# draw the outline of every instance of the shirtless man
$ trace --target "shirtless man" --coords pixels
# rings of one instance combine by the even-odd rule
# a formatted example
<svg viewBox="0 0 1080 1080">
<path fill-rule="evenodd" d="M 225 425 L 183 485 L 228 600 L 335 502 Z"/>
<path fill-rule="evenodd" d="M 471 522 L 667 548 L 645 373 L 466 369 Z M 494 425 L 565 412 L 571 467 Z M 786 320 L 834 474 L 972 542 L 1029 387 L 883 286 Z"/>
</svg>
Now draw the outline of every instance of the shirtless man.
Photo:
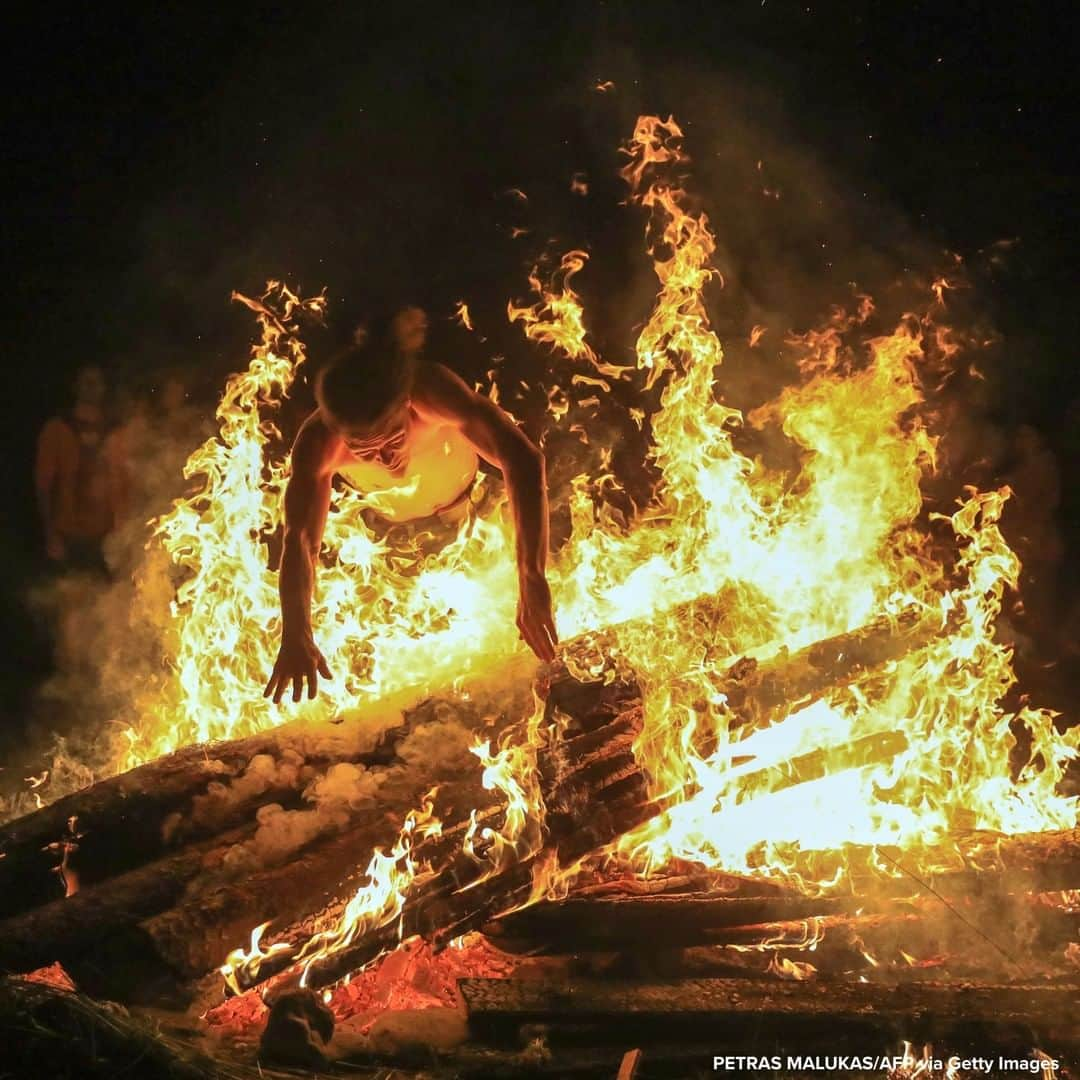
<svg viewBox="0 0 1080 1080">
<path fill-rule="evenodd" d="M 314 642 L 310 614 L 315 574 L 335 473 L 367 493 L 371 505 L 390 521 L 406 521 L 437 514 L 449 515 L 466 500 L 477 469 L 477 454 L 502 470 L 515 526 L 519 594 L 517 625 L 521 636 L 542 661 L 552 660 L 557 640 L 545 570 L 549 540 L 544 455 L 491 400 L 474 392 L 445 366 L 420 359 L 427 324 L 423 312 L 414 308 L 396 314 L 385 337 L 359 336 L 356 344 L 322 369 L 316 384 L 317 408 L 302 425 L 292 451 L 292 471 L 284 498 L 285 533 L 279 580 L 283 625 L 280 650 L 264 694 L 279 703 L 291 684 L 293 701 L 300 701 L 306 682 L 309 699 L 316 696 L 319 676 L 331 678 L 327 662 Z"/>
<path fill-rule="evenodd" d="M 107 461 L 103 452 L 106 440 L 105 403 L 107 388 L 103 371 L 94 365 L 79 369 L 75 382 L 75 400 L 70 410 L 49 420 L 39 435 L 35 468 L 35 484 L 41 517 L 47 558 L 54 563 L 105 572 L 106 566 L 102 549 L 104 539 L 116 524 L 116 507 L 109 481 Z"/>
</svg>

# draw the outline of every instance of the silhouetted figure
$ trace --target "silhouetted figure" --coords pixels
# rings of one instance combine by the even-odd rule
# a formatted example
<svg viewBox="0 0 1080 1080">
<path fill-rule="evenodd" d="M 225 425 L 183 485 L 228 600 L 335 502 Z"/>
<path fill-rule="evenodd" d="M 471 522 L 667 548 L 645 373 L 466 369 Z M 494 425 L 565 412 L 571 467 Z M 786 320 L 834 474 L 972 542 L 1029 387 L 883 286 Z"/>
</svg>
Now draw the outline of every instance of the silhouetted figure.
<svg viewBox="0 0 1080 1080">
<path fill-rule="evenodd" d="M 211 424 L 189 403 L 185 375 L 178 370 L 169 370 L 157 378 L 149 393 L 126 393 L 118 423 L 107 436 L 105 450 L 118 525 L 105 545 L 107 561 L 113 572 L 120 573 L 135 569 L 143 559 L 152 521 L 167 513 L 175 500 L 190 492 L 191 482 L 184 479 L 183 469 L 192 452 L 213 433 Z"/>
<path fill-rule="evenodd" d="M 35 482 L 47 558 L 57 565 L 105 572 L 102 544 L 116 522 L 115 494 L 110 484 L 108 463 L 104 452 L 107 430 L 105 407 L 106 383 L 100 367 L 88 366 L 79 371 L 74 384 L 75 400 L 70 409 L 46 422 L 39 436 L 35 472 Z"/>
</svg>

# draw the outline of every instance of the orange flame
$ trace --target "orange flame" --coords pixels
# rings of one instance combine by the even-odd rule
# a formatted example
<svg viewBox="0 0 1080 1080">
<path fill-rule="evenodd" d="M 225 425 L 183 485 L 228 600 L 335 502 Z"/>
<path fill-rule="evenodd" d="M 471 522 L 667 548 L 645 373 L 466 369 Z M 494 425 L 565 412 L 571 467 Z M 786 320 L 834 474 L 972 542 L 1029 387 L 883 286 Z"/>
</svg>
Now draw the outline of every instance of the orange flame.
<svg viewBox="0 0 1080 1080">
<path fill-rule="evenodd" d="M 600 373 L 619 379 L 632 369 L 605 364 L 587 342 L 581 300 L 570 285 L 572 278 L 584 268 L 588 255 L 585 251 L 573 250 L 564 254 L 551 286 L 545 287 L 541 282 L 536 267 L 529 275 L 530 287 L 542 299 L 532 306 L 517 306 L 512 302 L 508 302 L 507 311 L 510 322 L 523 322 L 526 336 L 531 340 L 557 348 L 570 358 L 588 360 Z"/>
</svg>

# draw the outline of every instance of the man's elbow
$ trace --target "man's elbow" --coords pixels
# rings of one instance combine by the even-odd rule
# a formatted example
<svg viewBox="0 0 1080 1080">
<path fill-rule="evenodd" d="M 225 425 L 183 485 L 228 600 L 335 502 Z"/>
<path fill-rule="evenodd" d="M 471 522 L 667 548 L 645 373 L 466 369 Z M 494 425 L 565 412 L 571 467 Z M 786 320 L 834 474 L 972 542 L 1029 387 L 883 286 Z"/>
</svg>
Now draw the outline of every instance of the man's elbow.
<svg viewBox="0 0 1080 1080">
<path fill-rule="evenodd" d="M 546 459 L 542 451 L 530 442 L 524 441 L 516 446 L 512 456 L 510 472 L 514 475 L 519 484 L 543 486 L 545 482 L 546 468 Z"/>
<path fill-rule="evenodd" d="M 313 563 L 317 557 L 321 545 L 318 539 L 308 529 L 293 527 L 286 527 L 283 539 L 283 565 L 286 560 L 298 559 Z"/>
</svg>

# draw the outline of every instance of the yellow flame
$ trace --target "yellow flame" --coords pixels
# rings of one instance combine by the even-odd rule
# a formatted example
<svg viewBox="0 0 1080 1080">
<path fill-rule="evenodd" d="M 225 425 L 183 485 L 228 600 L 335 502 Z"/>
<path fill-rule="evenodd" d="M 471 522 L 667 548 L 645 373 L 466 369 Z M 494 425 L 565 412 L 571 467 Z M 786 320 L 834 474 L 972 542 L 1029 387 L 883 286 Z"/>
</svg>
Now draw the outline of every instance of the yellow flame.
<svg viewBox="0 0 1080 1080">
<path fill-rule="evenodd" d="M 249 949 L 238 948 L 232 951 L 225 962 L 219 970 L 231 990 L 237 995 L 242 992 L 237 977 L 239 972 L 243 971 L 252 976 L 257 975 L 263 962 L 268 958 L 279 953 L 289 951 L 289 946 L 284 943 L 275 943 L 264 951 L 261 945 L 261 939 L 271 921 L 267 921 L 254 928 L 251 933 Z"/>
<path fill-rule="evenodd" d="M 587 360 L 598 372 L 619 379 L 632 369 L 608 364 L 601 360 L 587 341 L 580 298 L 570 284 L 573 277 L 583 269 L 588 258 L 587 252 L 572 250 L 564 254 L 551 286 L 544 286 L 539 277 L 538 268 L 534 267 L 529 276 L 530 287 L 541 299 L 531 306 L 517 305 L 508 301 L 507 313 L 511 322 L 522 322 L 527 337 L 531 340 L 557 348 L 570 358 Z"/>
<path fill-rule="evenodd" d="M 454 315 L 461 326 L 470 331 L 474 330 L 472 319 L 467 303 L 463 300 L 458 300 Z"/>
<path fill-rule="evenodd" d="M 813 978 L 818 971 L 810 962 L 796 961 L 774 954 L 767 969 L 768 973 L 776 975 L 782 978 L 798 981 L 805 981 Z"/>
<path fill-rule="evenodd" d="M 387 925 L 400 915 L 409 889 L 419 870 L 411 855 L 412 846 L 416 838 L 438 835 L 442 825 L 433 815 L 435 789 L 425 796 L 421 808 L 410 812 L 406 818 L 397 841 L 389 853 L 376 849 L 366 869 L 364 882 L 346 906 L 335 926 L 313 935 L 298 954 L 297 960 L 305 962 L 300 985 L 305 985 L 311 965 L 316 961 L 344 949 L 371 929 Z"/>
</svg>

